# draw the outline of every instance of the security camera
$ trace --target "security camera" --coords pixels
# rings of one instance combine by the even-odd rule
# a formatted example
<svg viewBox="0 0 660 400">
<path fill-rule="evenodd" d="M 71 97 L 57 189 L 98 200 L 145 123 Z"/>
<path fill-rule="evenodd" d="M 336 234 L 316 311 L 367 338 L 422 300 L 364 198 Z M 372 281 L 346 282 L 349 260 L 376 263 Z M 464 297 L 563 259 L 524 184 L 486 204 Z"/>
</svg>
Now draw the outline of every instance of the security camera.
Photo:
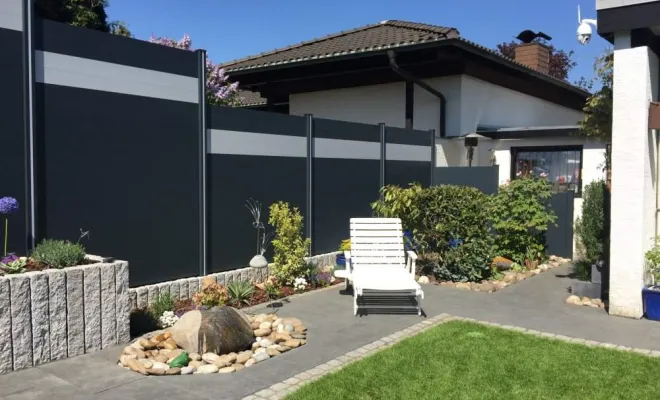
<svg viewBox="0 0 660 400">
<path fill-rule="evenodd" d="M 585 45 L 589 43 L 593 34 L 592 29 L 592 25 L 597 28 L 597 20 L 591 19 L 581 19 L 580 7 L 578 4 L 578 21 L 579 25 L 577 31 L 577 38 L 579 42 L 583 45 Z"/>
<path fill-rule="evenodd" d="M 582 22 L 579 26 L 577 30 L 577 38 L 579 42 L 583 45 L 585 45 L 589 43 L 591 39 L 592 35 L 592 30 L 591 26 L 587 23 Z"/>
</svg>

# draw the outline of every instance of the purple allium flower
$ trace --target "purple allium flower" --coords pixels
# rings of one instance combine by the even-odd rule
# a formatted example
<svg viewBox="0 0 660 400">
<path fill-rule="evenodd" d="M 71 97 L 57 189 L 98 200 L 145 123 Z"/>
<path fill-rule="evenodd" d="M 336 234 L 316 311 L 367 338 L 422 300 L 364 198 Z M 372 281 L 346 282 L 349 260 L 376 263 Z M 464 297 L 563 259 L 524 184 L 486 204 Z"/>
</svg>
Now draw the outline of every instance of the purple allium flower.
<svg viewBox="0 0 660 400">
<path fill-rule="evenodd" d="M 2 197 L 4 198 L 0 198 L 0 214 L 5 215 L 9 215 L 19 210 L 19 206 L 18 202 L 15 198 L 9 197 Z"/>
</svg>

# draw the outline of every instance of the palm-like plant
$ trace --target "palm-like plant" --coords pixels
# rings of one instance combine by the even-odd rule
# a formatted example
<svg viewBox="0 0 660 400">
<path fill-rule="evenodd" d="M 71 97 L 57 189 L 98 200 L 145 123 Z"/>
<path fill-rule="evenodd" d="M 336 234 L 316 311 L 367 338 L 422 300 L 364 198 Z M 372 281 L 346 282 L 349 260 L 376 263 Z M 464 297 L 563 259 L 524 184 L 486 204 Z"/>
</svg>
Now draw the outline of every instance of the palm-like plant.
<svg viewBox="0 0 660 400">
<path fill-rule="evenodd" d="M 244 281 L 234 281 L 227 284 L 227 290 L 230 302 L 235 305 L 249 305 L 253 295 L 254 291 L 254 286 L 250 282 Z"/>
</svg>

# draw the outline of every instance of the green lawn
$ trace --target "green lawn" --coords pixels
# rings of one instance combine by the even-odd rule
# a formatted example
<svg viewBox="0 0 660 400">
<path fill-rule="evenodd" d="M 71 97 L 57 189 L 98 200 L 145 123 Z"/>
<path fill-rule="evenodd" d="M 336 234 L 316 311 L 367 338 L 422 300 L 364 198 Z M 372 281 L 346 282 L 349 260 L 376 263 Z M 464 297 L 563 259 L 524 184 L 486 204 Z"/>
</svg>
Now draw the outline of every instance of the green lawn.
<svg viewBox="0 0 660 400">
<path fill-rule="evenodd" d="M 373 399 L 642 399 L 657 398 L 660 394 L 660 360 L 634 353 L 583 346 L 465 322 L 449 322 L 436 327 L 309 384 L 288 396 L 286 400 Z"/>
</svg>

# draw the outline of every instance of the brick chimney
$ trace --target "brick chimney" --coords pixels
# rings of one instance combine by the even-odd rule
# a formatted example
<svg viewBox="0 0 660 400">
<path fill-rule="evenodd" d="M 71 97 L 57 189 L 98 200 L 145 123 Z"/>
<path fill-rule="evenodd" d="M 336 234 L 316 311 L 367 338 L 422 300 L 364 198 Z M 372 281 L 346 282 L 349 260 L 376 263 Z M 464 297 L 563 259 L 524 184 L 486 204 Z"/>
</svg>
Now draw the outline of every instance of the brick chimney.
<svg viewBox="0 0 660 400">
<path fill-rule="evenodd" d="M 515 60 L 539 72 L 546 74 L 549 72 L 549 48 L 543 44 L 537 43 L 524 43 L 515 48 Z"/>
</svg>

